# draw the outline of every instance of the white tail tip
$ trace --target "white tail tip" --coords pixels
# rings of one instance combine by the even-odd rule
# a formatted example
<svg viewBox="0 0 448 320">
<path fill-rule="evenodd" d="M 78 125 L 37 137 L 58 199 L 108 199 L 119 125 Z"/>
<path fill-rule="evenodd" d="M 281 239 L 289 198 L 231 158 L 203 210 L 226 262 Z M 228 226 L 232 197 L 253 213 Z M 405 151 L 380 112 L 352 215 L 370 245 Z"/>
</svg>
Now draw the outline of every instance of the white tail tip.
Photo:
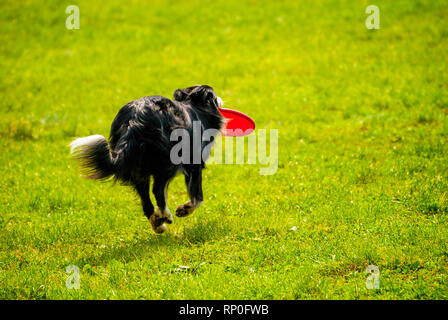
<svg viewBox="0 0 448 320">
<path fill-rule="evenodd" d="M 70 143 L 71 150 L 71 154 L 73 155 L 79 152 L 83 147 L 88 146 L 89 146 L 105 139 L 102 135 L 94 135 L 90 136 L 76 139 Z"/>
</svg>

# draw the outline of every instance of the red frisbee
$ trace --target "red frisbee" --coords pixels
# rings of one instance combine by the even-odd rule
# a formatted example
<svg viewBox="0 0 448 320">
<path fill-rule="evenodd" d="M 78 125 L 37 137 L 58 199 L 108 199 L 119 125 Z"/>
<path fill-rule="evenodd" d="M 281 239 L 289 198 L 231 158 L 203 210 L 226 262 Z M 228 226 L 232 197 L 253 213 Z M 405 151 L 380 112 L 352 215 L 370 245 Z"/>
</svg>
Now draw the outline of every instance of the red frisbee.
<svg viewBox="0 0 448 320">
<path fill-rule="evenodd" d="M 245 136 L 251 133 L 255 128 L 255 122 L 247 115 L 238 111 L 224 108 L 220 108 L 219 110 L 226 120 L 226 126 L 223 135 L 226 136 Z"/>
</svg>

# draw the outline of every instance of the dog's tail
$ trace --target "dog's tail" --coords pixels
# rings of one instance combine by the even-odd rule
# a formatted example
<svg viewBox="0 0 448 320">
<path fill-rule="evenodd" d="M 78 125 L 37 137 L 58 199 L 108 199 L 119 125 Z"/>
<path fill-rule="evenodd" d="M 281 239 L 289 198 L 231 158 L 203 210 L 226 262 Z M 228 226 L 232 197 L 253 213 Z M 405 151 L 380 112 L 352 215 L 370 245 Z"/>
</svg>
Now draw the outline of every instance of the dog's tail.
<svg viewBox="0 0 448 320">
<path fill-rule="evenodd" d="M 86 137 L 75 139 L 70 145 L 72 156 L 79 161 L 81 168 L 81 173 L 85 178 L 94 179 L 106 179 L 115 173 L 115 167 L 114 160 L 110 151 L 108 143 L 105 137 L 101 135 L 94 135 Z"/>
</svg>

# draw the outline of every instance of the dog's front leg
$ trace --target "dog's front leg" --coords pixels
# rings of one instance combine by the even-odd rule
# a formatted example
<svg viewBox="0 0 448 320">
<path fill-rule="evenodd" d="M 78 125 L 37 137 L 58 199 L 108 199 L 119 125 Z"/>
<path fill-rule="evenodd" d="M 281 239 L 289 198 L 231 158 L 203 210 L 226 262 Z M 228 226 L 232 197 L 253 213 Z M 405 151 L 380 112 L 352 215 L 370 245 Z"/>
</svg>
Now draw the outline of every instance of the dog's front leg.
<svg viewBox="0 0 448 320">
<path fill-rule="evenodd" d="M 147 179 L 142 181 L 134 182 L 134 187 L 140 196 L 143 209 L 145 215 L 149 220 L 154 211 L 154 207 L 150 199 L 149 194 L 149 178 Z"/>
<path fill-rule="evenodd" d="M 167 190 L 169 182 L 171 178 L 170 176 L 161 174 L 154 176 L 153 193 L 156 199 L 157 205 L 153 213 L 150 218 L 153 229 L 156 233 L 163 233 L 167 228 L 165 222 L 170 224 L 173 222 L 173 218 L 167 206 Z"/>
<path fill-rule="evenodd" d="M 190 200 L 183 204 L 178 207 L 176 211 L 176 216 L 181 217 L 185 217 L 191 214 L 194 210 L 200 206 L 203 201 L 202 182 L 202 167 L 199 165 L 195 165 L 188 168 L 185 173 L 185 180 L 190 198 Z"/>
</svg>

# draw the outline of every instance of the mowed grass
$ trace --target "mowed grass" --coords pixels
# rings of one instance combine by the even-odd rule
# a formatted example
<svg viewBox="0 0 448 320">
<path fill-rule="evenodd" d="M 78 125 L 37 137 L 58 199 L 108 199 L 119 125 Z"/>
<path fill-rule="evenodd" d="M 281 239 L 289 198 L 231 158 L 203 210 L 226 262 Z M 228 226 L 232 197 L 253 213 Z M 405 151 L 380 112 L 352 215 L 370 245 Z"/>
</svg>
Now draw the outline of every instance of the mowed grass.
<svg viewBox="0 0 448 320">
<path fill-rule="evenodd" d="M 79 1 L 0 1 L 0 299 L 448 299 L 448 202 L 447 198 L 448 80 L 448 3 L 444 1 L 314 1 L 150 1 L 109 1 L 102 3 Z M 273 175 L 260 175 L 258 170 L 266 165 L 209 165 L 204 174 L 205 203 L 190 217 L 175 220 L 164 235 L 155 235 L 141 210 L 137 195 L 128 187 L 80 179 L 76 164 L 70 160 L 68 144 L 75 137 L 97 134 L 107 135 L 114 116 L 124 103 L 146 95 L 162 94 L 170 98 L 175 89 L 200 83 L 212 85 L 228 106 L 251 115 L 260 129 L 278 129 L 278 171 Z M 188 197 L 180 176 L 169 187 L 169 206 L 172 211 Z M 381 30 L 365 29 L 365 7 L 374 3 L 381 9 Z M 78 31 L 65 29 L 65 8 L 73 3 L 80 7 L 81 27 Z M 380 267 L 381 289 L 368 291 L 365 286 L 367 265 Z M 68 290 L 65 285 L 67 265 L 80 267 L 80 290 Z"/>
</svg>

